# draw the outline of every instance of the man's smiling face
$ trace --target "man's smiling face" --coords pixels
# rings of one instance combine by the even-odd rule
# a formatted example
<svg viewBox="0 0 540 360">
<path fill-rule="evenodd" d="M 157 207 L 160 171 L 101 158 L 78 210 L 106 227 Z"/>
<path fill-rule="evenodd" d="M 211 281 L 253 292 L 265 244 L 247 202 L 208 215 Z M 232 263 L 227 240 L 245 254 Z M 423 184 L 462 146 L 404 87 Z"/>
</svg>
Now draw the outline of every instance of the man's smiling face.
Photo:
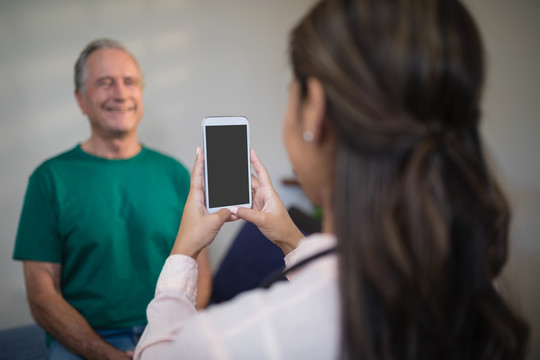
<svg viewBox="0 0 540 360">
<path fill-rule="evenodd" d="M 142 82 L 140 72 L 136 63 L 129 54 L 121 50 L 105 48 L 96 51 L 90 54 L 86 61 L 86 77 L 84 85 L 85 92 L 76 90 L 77 101 L 83 113 L 87 115 L 90 121 L 93 133 L 103 138 L 109 138 L 122 137 L 130 133 L 134 132 L 143 115 L 142 90 Z"/>
</svg>

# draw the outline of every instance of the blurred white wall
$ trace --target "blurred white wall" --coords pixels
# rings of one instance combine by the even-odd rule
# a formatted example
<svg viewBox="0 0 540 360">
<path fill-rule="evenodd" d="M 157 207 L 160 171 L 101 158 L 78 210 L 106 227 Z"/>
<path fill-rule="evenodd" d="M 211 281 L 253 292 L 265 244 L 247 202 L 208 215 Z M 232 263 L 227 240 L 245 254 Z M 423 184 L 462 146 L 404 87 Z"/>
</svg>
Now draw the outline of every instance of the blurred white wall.
<svg viewBox="0 0 540 360">
<path fill-rule="evenodd" d="M 41 161 L 70 147 L 88 137 L 87 121 L 78 110 L 73 96 L 72 69 L 76 57 L 87 42 L 99 37 L 110 37 L 123 41 L 139 60 L 146 77 L 145 115 L 140 127 L 140 137 L 145 144 L 175 156 L 191 168 L 196 148 L 200 143 L 200 121 L 206 115 L 245 114 L 251 121 L 251 142 L 264 162 L 287 205 L 297 204 L 309 210 L 309 204 L 299 191 L 278 185 L 281 179 L 292 174 L 281 139 L 281 122 L 286 103 L 286 89 L 289 78 L 286 49 L 288 31 L 314 0 L 125 0 L 97 0 L 90 2 L 67 0 L 34 0 L 16 1 L 0 0 L 0 329 L 31 322 L 26 302 L 21 263 L 11 260 L 15 234 L 28 176 Z M 485 98 L 483 130 L 491 156 L 514 206 L 511 259 L 506 275 L 529 320 L 538 328 L 540 324 L 540 287 L 534 276 L 540 272 L 540 169 L 538 158 L 540 154 L 540 69 L 539 25 L 536 18 L 540 11 L 538 0 L 466 0 L 478 21 L 485 40 L 488 56 L 488 80 Z M 237 224 L 228 224 L 211 247 L 212 267 L 216 267 L 236 230 Z M 534 334 L 531 359 L 540 356 L 538 330 Z"/>
<path fill-rule="evenodd" d="M 145 74 L 146 87 L 144 92 L 145 114 L 140 127 L 140 137 L 143 143 L 178 158 L 191 170 L 197 148 L 201 143 L 201 120 L 207 115 L 246 115 L 251 122 L 251 144 L 267 167 L 287 205 L 297 205 L 311 211 L 310 204 L 299 189 L 280 186 L 281 178 L 293 176 L 281 139 L 281 123 L 286 104 L 288 83 L 290 76 L 286 51 L 288 32 L 299 17 L 313 4 L 313 0 L 280 0 L 264 1 L 242 0 L 142 0 L 110 1 L 35 0 L 11 1 L 0 0 L 0 228 L 0 329 L 31 322 L 26 301 L 21 263 L 11 260 L 15 235 L 28 177 L 35 167 L 46 158 L 63 151 L 86 139 L 89 133 L 87 119 L 80 113 L 73 95 L 73 65 L 79 53 L 88 42 L 99 37 L 109 37 L 122 41 L 138 59 Z M 215 269 L 240 223 L 227 224 L 211 247 L 211 264 Z"/>
</svg>

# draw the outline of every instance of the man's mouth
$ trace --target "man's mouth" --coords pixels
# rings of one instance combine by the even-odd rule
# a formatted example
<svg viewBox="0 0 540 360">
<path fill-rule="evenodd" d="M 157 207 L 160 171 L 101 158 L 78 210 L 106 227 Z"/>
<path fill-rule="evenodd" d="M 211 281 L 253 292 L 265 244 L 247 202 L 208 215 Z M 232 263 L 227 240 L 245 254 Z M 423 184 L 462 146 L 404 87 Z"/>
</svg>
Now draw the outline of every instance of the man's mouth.
<svg viewBox="0 0 540 360">
<path fill-rule="evenodd" d="M 128 112 L 135 111 L 136 107 L 134 106 L 130 107 L 105 107 L 105 110 L 109 112 L 116 113 L 124 113 Z"/>
</svg>

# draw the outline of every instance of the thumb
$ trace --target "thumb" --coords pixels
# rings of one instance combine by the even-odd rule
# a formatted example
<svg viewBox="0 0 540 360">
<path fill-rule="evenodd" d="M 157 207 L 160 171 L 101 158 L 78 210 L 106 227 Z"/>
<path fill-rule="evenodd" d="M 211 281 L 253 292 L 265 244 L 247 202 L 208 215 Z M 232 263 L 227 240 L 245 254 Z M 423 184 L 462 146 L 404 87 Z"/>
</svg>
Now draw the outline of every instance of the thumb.
<svg viewBox="0 0 540 360">
<path fill-rule="evenodd" d="M 264 220 L 265 214 L 257 210 L 255 210 L 247 208 L 241 208 L 238 208 L 237 215 L 240 218 L 247 221 L 252 223 L 258 226 L 264 223 Z"/>
<path fill-rule="evenodd" d="M 221 209 L 217 212 L 213 214 L 218 217 L 221 224 L 224 224 L 229 218 L 231 214 L 231 213 L 228 209 L 224 208 L 222 209 Z"/>
</svg>

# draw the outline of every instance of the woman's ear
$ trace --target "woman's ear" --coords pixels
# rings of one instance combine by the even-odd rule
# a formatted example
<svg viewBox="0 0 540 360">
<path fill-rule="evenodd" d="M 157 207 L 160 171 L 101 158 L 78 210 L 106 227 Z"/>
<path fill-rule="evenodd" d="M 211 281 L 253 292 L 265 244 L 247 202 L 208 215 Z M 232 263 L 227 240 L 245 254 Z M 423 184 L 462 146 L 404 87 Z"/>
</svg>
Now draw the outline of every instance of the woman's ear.
<svg viewBox="0 0 540 360">
<path fill-rule="evenodd" d="M 326 105 L 324 88 L 319 80 L 313 77 L 307 78 L 307 95 L 301 106 L 302 118 L 301 118 L 305 138 L 309 137 L 310 141 L 317 142 L 322 139 L 324 131 L 324 122 L 326 114 Z"/>
</svg>

